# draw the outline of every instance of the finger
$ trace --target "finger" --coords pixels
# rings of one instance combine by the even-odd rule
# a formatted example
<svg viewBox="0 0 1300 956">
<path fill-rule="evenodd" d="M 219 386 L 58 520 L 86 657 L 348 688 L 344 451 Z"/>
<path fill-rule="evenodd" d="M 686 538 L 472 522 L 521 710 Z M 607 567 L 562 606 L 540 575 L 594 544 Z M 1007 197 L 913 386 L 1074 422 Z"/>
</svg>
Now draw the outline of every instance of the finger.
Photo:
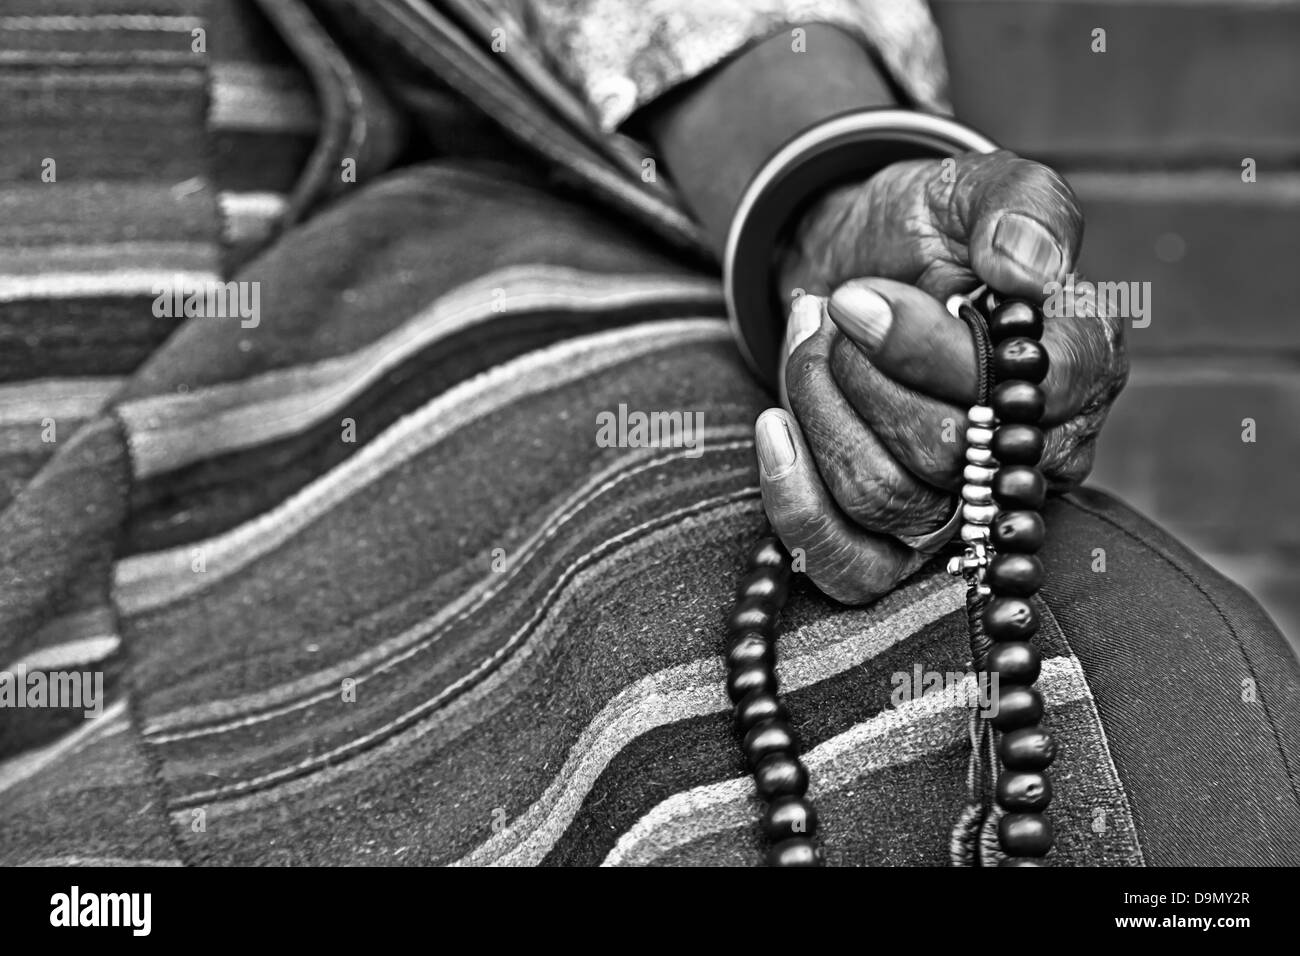
<svg viewBox="0 0 1300 956">
<path fill-rule="evenodd" d="M 922 564 L 925 558 L 891 538 L 857 529 L 839 512 L 819 476 L 796 422 L 782 409 L 769 409 L 759 416 L 756 426 L 756 441 L 764 506 L 774 530 L 789 551 L 803 550 L 806 573 L 827 595 L 846 604 L 866 603 L 882 595 Z"/>
<path fill-rule="evenodd" d="M 880 278 L 852 279 L 833 292 L 827 310 L 832 321 L 882 373 L 916 391 L 966 408 L 975 402 L 977 385 L 975 349 L 969 328 L 932 297 L 910 285 Z M 1047 401 L 1043 420 L 1046 426 L 1065 421 L 1089 407 L 1113 400 L 1127 379 L 1127 363 L 1122 346 L 1122 324 L 1098 312 L 1093 301 L 1082 297 L 1064 314 L 1047 316 L 1042 340 L 1050 365 L 1042 386 Z"/>
<path fill-rule="evenodd" d="M 850 405 L 889 452 L 907 471 L 926 484 L 954 493 L 960 490 L 965 462 L 965 433 L 966 409 L 916 391 L 886 375 L 874 366 L 846 336 L 836 336 L 832 344 L 830 363 L 832 377 Z"/>
<path fill-rule="evenodd" d="M 979 280 L 1007 295 L 1043 301 L 1047 284 L 1062 281 L 1074 268 L 1083 233 L 1083 216 L 1077 199 L 1066 181 L 1051 168 L 1004 151 L 988 154 L 968 154 L 957 161 L 951 198 L 934 212 L 939 216 L 955 214 L 968 241 L 970 263 Z"/>
<path fill-rule="evenodd" d="M 1061 281 L 1074 268 L 1083 235 L 1083 217 L 1074 193 L 1055 170 L 1004 151 L 985 154 L 973 153 L 941 160 L 916 160 L 894 163 L 872 176 L 864 186 L 848 186 L 829 191 L 806 215 L 793 239 L 791 255 L 801 266 L 804 286 L 830 288 L 855 275 L 882 275 L 909 282 L 941 300 L 985 282 L 1003 293 L 1042 301 L 1047 283 Z"/>
<path fill-rule="evenodd" d="M 864 419 L 869 430 L 907 471 L 925 483 L 956 492 L 964 481 L 966 413 L 960 408 L 929 399 L 888 378 L 864 359 L 858 350 L 842 339 L 832 346 L 830 362 L 831 374 L 851 407 Z M 1090 472 L 1095 455 L 1096 442 L 1109 410 L 1109 402 L 1099 402 L 1055 427 L 1045 429 L 1043 451 L 1039 466 L 1053 491 L 1063 491 L 1081 484 Z"/>
<path fill-rule="evenodd" d="M 1044 448 L 1039 466 L 1053 490 L 1067 490 L 1082 483 L 1090 472 L 1095 455 L 1096 443 L 1108 411 L 1105 406 L 1073 418 L 1047 431 L 1044 437 Z"/>
<path fill-rule="evenodd" d="M 896 381 L 944 401 L 970 406 L 975 400 L 977 388 L 977 359 L 973 339 L 965 323 L 949 314 L 941 302 L 912 285 L 886 279 L 868 278 L 848 281 L 836 289 L 829 300 L 828 313 L 835 325 L 866 354 L 872 365 Z"/>
<path fill-rule="evenodd" d="M 864 529 L 898 535 L 924 535 L 942 526 L 953 511 L 951 498 L 914 477 L 894 457 L 851 406 L 835 382 L 829 366 L 832 341 L 840 337 L 829 323 L 806 339 L 797 347 L 787 368 L 787 392 L 794 417 L 799 424 L 820 475 L 843 514 Z"/>
<path fill-rule="evenodd" d="M 1055 493 L 1063 493 L 1081 485 L 1091 472 L 1095 459 L 1097 443 L 1093 438 L 1072 447 L 1062 456 L 1050 474 L 1046 473 L 1049 490 Z"/>
<path fill-rule="evenodd" d="M 1043 419 L 1045 425 L 1064 422 L 1082 411 L 1112 403 L 1127 381 L 1129 366 L 1123 343 L 1123 322 L 1097 307 L 1095 298 L 1085 297 L 1073 300 L 1070 308 L 1057 309 L 1051 300 L 1046 305 L 1042 342 L 1049 357 L 1049 370 L 1042 385 L 1047 402 Z"/>
<path fill-rule="evenodd" d="M 825 320 L 824 298 L 807 294 L 797 297 L 792 305 L 786 326 L 786 331 L 778 357 L 778 387 L 780 403 L 787 411 L 791 408 L 788 397 L 786 371 L 791 354 L 803 342 L 818 331 Z"/>
</svg>

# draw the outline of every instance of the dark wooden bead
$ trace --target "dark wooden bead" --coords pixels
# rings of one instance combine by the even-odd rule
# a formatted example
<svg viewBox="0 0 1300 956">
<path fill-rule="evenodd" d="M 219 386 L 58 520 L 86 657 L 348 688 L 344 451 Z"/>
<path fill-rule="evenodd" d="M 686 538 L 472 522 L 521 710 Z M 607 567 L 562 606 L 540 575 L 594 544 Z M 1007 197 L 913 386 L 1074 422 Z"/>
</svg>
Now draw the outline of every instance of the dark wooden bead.
<svg viewBox="0 0 1300 956">
<path fill-rule="evenodd" d="M 1005 857 L 999 864 L 999 868 L 1032 867 L 1044 867 L 1045 865 L 1041 859 L 1026 857 Z"/>
<path fill-rule="evenodd" d="M 1008 423 L 999 425 L 994 431 L 990 447 L 994 457 L 1001 465 L 1036 465 L 1040 461 L 1044 447 L 1045 439 L 1043 432 L 1033 425 Z"/>
<path fill-rule="evenodd" d="M 1033 636 L 1038 630 L 1040 623 L 1038 615 L 1032 604 L 1020 597 L 998 596 L 989 600 L 982 613 L 982 621 L 987 637 L 994 642 L 1023 641 Z M 1033 683 L 1030 681 L 1016 681 L 1016 683 Z"/>
<path fill-rule="evenodd" d="M 1030 554 L 1039 550 L 1045 539 L 1046 528 L 1042 516 L 1035 511 L 1015 510 L 1001 512 L 991 526 L 991 540 L 997 550 L 1004 553 L 1010 552 Z"/>
<path fill-rule="evenodd" d="M 990 651 L 987 662 L 988 671 L 998 673 L 999 683 L 1027 685 L 1033 683 L 1041 670 L 1041 657 L 1033 645 L 1023 642 L 1006 642 L 994 644 Z"/>
<path fill-rule="evenodd" d="M 1036 424 L 1042 417 L 1045 407 L 1045 398 L 1040 388 L 1030 382 L 1014 380 L 1002 382 L 995 387 L 992 394 L 992 403 L 994 411 L 1000 421 L 1010 423 Z"/>
<path fill-rule="evenodd" d="M 1002 507 L 1011 510 L 1036 510 L 1041 508 L 1046 498 L 1046 482 L 1041 472 L 1035 467 L 1023 465 L 1005 465 L 997 469 L 992 484 L 993 497 Z"/>
<path fill-rule="evenodd" d="M 779 611 L 784 604 L 788 595 L 789 575 L 782 575 L 772 568 L 760 567 L 747 572 L 742 578 L 736 590 L 736 601 L 752 599 L 762 602 L 765 606 L 774 611 Z"/>
<path fill-rule="evenodd" d="M 749 694 L 758 691 L 775 694 L 777 690 L 776 676 L 771 668 L 761 664 L 748 664 L 742 667 L 730 669 L 727 678 L 727 689 L 729 697 L 733 703 L 738 703 Z"/>
<path fill-rule="evenodd" d="M 800 760 L 788 754 L 774 754 L 767 757 L 758 764 L 754 771 L 755 784 L 759 794 L 764 800 L 771 801 L 784 796 L 804 796 L 808 786 L 808 772 Z"/>
<path fill-rule="evenodd" d="M 1032 726 L 1015 730 L 1004 734 L 998 744 L 999 756 L 1006 769 L 1020 771 L 1043 771 L 1051 765 L 1056 755 L 1055 743 L 1050 733 L 1042 726 Z"/>
<path fill-rule="evenodd" d="M 1051 802 L 1052 792 L 1050 781 L 1044 774 L 1036 772 L 1011 772 L 1000 775 L 997 786 L 997 801 L 999 806 L 1010 812 L 1043 812 Z"/>
<path fill-rule="evenodd" d="M 1001 818 L 998 826 L 1000 846 L 1004 853 L 1013 856 L 1042 857 L 1051 850 L 1054 840 L 1054 832 L 1050 822 L 1046 816 L 1036 813 L 1008 813 Z"/>
<path fill-rule="evenodd" d="M 812 838 L 817 831 L 818 819 L 815 809 L 810 802 L 801 797 L 783 797 L 768 804 L 762 820 L 763 830 L 768 840 L 772 843 L 794 838 Z"/>
<path fill-rule="evenodd" d="M 726 657 L 729 668 L 736 669 L 752 664 L 760 664 L 771 669 L 775 663 L 774 642 L 758 632 L 745 632 L 728 642 Z"/>
<path fill-rule="evenodd" d="M 1017 380 L 1039 383 L 1045 378 L 1048 370 L 1048 357 L 1045 349 L 1038 341 L 1025 337 L 1018 336 L 1003 340 L 994 349 L 993 366 L 996 379 L 1000 381 Z"/>
<path fill-rule="evenodd" d="M 728 619 L 727 626 L 728 633 L 733 635 L 748 631 L 755 631 L 770 635 L 774 631 L 779 610 L 761 599 L 745 598 L 735 604 Z"/>
<path fill-rule="evenodd" d="M 789 574 L 790 561 L 778 538 L 772 536 L 765 536 L 759 540 L 751 550 L 748 559 L 748 570 L 763 567 L 778 569 L 784 569 L 785 573 Z"/>
<path fill-rule="evenodd" d="M 784 705 L 773 693 L 762 689 L 753 691 L 744 697 L 736 707 L 735 718 L 738 732 L 743 735 L 755 726 L 767 720 L 788 720 L 788 713 Z"/>
<path fill-rule="evenodd" d="M 1005 732 L 1038 724 L 1043 714 L 1043 703 L 1041 695 L 1035 688 L 1021 685 L 1003 685 L 999 682 L 999 691 L 996 714 L 992 715 L 991 720 L 996 729 Z"/>
<path fill-rule="evenodd" d="M 1003 553 L 995 555 L 987 570 L 986 582 L 996 594 L 1026 597 L 1033 595 L 1042 587 L 1044 572 L 1043 564 L 1035 555 Z"/>
<path fill-rule="evenodd" d="M 768 866 L 779 867 L 816 867 L 820 865 L 820 854 L 812 840 L 806 838 L 798 837 L 782 841 L 771 848 L 768 852 L 766 860 Z"/>
<path fill-rule="evenodd" d="M 756 765 L 769 756 L 775 754 L 787 754 L 794 755 L 797 745 L 792 731 L 784 721 L 770 720 L 759 724 L 750 729 L 743 740 L 742 748 L 751 765 Z"/>
<path fill-rule="evenodd" d="M 1021 300 L 1008 300 L 994 309 L 989 318 L 990 337 L 995 344 L 1012 337 L 1020 336 L 1032 339 L 1040 339 L 1043 332 L 1043 318 L 1040 311 L 1028 303 Z"/>
</svg>

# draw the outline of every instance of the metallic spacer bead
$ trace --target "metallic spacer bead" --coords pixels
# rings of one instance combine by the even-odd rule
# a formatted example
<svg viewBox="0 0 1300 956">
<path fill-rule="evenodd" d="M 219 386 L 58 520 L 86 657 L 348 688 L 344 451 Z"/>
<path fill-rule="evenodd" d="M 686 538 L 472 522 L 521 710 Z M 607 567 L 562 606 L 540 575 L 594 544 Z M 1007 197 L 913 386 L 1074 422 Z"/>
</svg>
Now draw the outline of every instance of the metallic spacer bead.
<svg viewBox="0 0 1300 956">
<path fill-rule="evenodd" d="M 968 419 L 971 425 L 990 428 L 996 423 L 996 417 L 992 408 L 988 406 L 978 405 L 974 405 L 967 411 Z"/>
<path fill-rule="evenodd" d="M 993 430 L 988 428 L 980 427 L 969 427 L 966 432 L 967 445 L 983 448 L 989 447 L 993 438 Z"/>
<path fill-rule="evenodd" d="M 978 525 L 966 523 L 962 527 L 960 533 L 961 540 L 967 543 L 987 543 L 990 538 L 990 530 L 989 526 Z"/>
<path fill-rule="evenodd" d="M 950 574 L 956 575 L 971 574 L 976 582 L 982 584 L 987 569 L 991 560 L 991 554 L 989 550 L 983 543 L 969 543 L 964 554 L 950 558 L 947 565 L 947 569 Z"/>
<path fill-rule="evenodd" d="M 977 505 L 985 505 L 993 503 L 993 491 L 989 485 L 967 484 L 962 486 L 961 497 L 966 502 Z"/>
<path fill-rule="evenodd" d="M 969 464 L 964 467 L 963 476 L 966 482 L 970 484 L 985 485 L 990 485 L 996 474 L 996 469 Z"/>
<path fill-rule="evenodd" d="M 966 456 L 968 463 L 982 467 L 990 467 L 996 464 L 991 451 L 986 448 L 968 447 L 966 451 Z"/>
<path fill-rule="evenodd" d="M 967 503 L 962 505 L 962 516 L 965 522 L 981 525 L 990 525 L 995 519 L 999 509 L 994 505 L 975 505 Z"/>
</svg>

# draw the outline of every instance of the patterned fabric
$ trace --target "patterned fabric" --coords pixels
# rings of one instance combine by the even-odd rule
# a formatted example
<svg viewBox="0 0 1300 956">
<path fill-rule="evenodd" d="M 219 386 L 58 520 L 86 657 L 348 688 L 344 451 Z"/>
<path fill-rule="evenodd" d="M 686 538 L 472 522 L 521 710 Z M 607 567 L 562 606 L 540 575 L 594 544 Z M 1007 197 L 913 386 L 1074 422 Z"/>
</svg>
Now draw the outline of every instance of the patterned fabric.
<svg viewBox="0 0 1300 956">
<path fill-rule="evenodd" d="M 295 183 L 197 167 L 205 117 L 291 141 L 296 110 L 227 89 L 205 105 L 171 41 L 189 38 L 196 13 L 178 0 L 150 0 L 147 20 L 99 20 L 71 0 L 57 0 L 52 22 L 43 0 L 5 41 L 25 56 L 52 46 L 119 53 L 127 80 L 100 77 L 93 57 L 56 82 L 86 95 L 57 101 L 59 115 L 114 116 L 114 149 L 72 151 L 46 206 L 31 198 L 33 168 L 4 182 L 1 203 L 29 213 L 4 239 L 0 462 L 9 496 L 0 515 L 0 667 L 101 669 L 109 700 L 95 721 L 72 709 L 5 710 L 0 721 L 0 863 L 408 863 L 673 864 L 758 862 L 757 801 L 730 728 L 721 657 L 723 617 L 744 551 L 762 525 L 752 444 L 753 417 L 770 401 L 747 375 L 728 336 L 716 275 L 682 260 L 691 233 L 667 192 L 643 192 L 623 170 L 617 141 L 595 141 L 533 98 L 534 122 L 517 140 L 531 161 L 436 160 L 362 178 L 331 204 L 333 169 L 385 112 L 321 25 L 349 6 L 307 7 L 271 2 L 305 64 L 323 127 Z M 1050 505 L 1042 684 L 1064 748 L 1055 773 L 1059 863 L 1297 863 L 1300 668 L 1258 607 L 1163 534 L 1104 495 L 1082 491 Z M 963 671 L 969 653 L 959 586 L 932 565 L 873 607 L 846 610 L 800 584 L 785 614 L 778 672 L 810 766 L 832 864 L 941 864 L 966 791 L 968 684 L 908 701 L 890 700 L 900 673 Z M 232 276 L 260 286 L 260 323 L 213 317 L 159 321 L 144 282 L 170 273 L 183 244 L 192 274 L 213 275 L 223 235 L 213 177 L 229 191 L 283 195 L 282 235 Z M 367 20 L 407 43 L 403 68 L 444 71 L 468 99 L 528 119 L 526 84 L 464 45 L 466 16 L 433 18 L 430 7 L 374 0 Z M 702 413 L 705 451 L 596 442 L 597 415 L 620 408 Z M 73 138 L 34 105 L 42 83 L 5 72 L 32 157 Z M 110 93 L 121 88 L 171 108 L 170 145 L 150 146 L 160 129 Z M 585 186 L 592 203 L 556 186 L 557 170 Z M 133 166 L 136 149 L 174 167 Z M 1118 573 L 1094 572 L 1098 547 Z"/>
<path fill-rule="evenodd" d="M 559 71 L 595 111 L 604 130 L 613 130 L 638 108 L 690 78 L 698 76 L 754 41 L 814 23 L 835 25 L 856 36 L 873 51 L 913 105 L 935 111 L 947 111 L 946 74 L 938 33 L 923 0 L 888 0 L 881 2 L 838 0 L 650 0 L 630 5 L 616 0 L 515 0 Z"/>
<path fill-rule="evenodd" d="M 215 278 L 221 270 L 220 234 L 205 148 L 206 76 L 204 58 L 191 53 L 191 30 L 202 27 L 200 0 L 178 0 L 157 6 L 151 15 L 101 14 L 87 16 L 81 3 L 20 1 L 6 4 L 0 27 L 0 149 L 6 160 L 0 167 L 0 382 L 92 374 L 101 379 L 130 372 L 162 342 L 172 327 L 146 309 L 152 278 L 168 274 Z M 3 467 L 8 488 L 28 476 Z"/>
</svg>

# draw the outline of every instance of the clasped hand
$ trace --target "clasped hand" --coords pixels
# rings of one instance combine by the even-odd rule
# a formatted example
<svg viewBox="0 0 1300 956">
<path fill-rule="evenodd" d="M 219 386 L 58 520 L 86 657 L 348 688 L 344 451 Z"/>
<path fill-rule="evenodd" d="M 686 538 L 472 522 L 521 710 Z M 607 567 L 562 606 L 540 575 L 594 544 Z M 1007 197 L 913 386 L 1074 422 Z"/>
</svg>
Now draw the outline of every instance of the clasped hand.
<svg viewBox="0 0 1300 956">
<path fill-rule="evenodd" d="M 828 308 L 793 308 L 782 354 L 783 405 L 759 416 L 756 436 L 764 505 L 775 531 L 790 550 L 802 549 L 804 570 L 826 594 L 848 604 L 866 603 L 891 590 L 944 544 L 944 540 L 915 541 L 950 524 L 961 483 L 966 412 L 977 396 L 975 346 L 967 327 L 947 312 L 945 299 L 985 284 L 1001 293 L 1044 303 L 1048 286 L 1073 272 L 1083 233 L 1083 217 L 1073 191 L 1055 171 L 1004 151 L 941 160 L 898 162 L 859 184 L 828 192 L 803 218 L 781 261 L 780 283 L 793 299 L 806 292 L 830 296 Z M 1098 431 L 1128 375 L 1120 317 L 1102 314 L 1091 299 L 1079 299 L 1070 314 L 1046 316 L 1043 339 L 1051 364 L 1046 381 L 1045 446 L 1041 467 L 1054 491 L 1081 483 L 1091 469 Z"/>
</svg>

